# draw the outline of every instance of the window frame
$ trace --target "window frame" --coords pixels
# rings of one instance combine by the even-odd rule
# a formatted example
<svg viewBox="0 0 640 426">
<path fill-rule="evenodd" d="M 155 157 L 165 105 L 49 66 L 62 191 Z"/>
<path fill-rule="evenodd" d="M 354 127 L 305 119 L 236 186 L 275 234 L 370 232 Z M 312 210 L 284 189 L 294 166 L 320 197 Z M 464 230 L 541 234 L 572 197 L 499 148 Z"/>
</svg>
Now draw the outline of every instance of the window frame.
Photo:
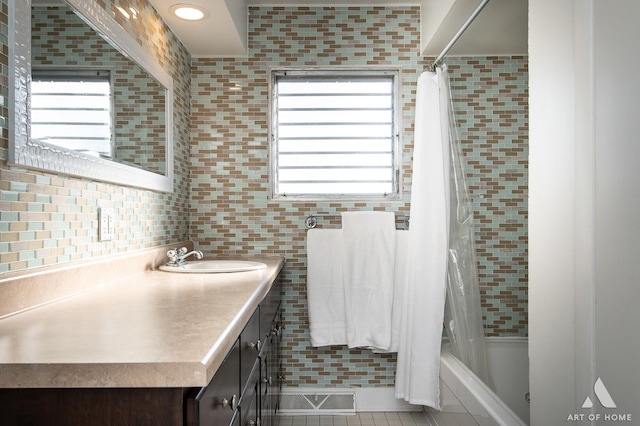
<svg viewBox="0 0 640 426">
<path fill-rule="evenodd" d="M 401 131 L 402 127 L 401 118 L 401 72 L 399 68 L 275 68 L 270 70 L 269 89 L 269 160 L 270 166 L 269 175 L 270 199 L 281 201 L 324 201 L 347 200 L 385 201 L 396 201 L 401 200 L 402 193 L 401 186 L 401 157 Z M 365 78 L 392 78 L 392 131 L 393 135 L 392 148 L 392 192 L 386 193 L 277 193 L 277 187 L 279 179 L 277 124 L 277 84 L 279 79 L 285 77 L 301 78 L 308 77 L 316 77 L 320 80 L 329 78 L 334 79 Z"/>
</svg>

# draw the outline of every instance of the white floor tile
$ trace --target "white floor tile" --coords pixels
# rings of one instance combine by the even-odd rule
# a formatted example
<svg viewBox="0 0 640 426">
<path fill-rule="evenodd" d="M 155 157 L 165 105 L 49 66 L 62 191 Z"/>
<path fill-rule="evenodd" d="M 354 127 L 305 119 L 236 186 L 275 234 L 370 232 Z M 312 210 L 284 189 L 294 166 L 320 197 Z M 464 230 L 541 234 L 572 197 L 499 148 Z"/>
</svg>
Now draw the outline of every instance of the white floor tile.
<svg viewBox="0 0 640 426">
<path fill-rule="evenodd" d="M 439 426 L 441 424 L 435 425 L 428 420 L 424 413 L 418 412 L 361 412 L 351 416 L 280 416 L 278 426 Z"/>
</svg>

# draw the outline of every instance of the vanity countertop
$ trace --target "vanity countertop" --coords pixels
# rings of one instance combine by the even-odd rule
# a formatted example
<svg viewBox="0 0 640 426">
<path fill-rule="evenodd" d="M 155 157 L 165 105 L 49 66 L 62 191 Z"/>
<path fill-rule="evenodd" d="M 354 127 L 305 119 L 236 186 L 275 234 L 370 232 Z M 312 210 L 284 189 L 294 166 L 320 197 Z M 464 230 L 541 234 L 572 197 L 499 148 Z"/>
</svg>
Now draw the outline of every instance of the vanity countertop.
<svg viewBox="0 0 640 426">
<path fill-rule="evenodd" d="M 267 263 L 267 268 L 255 271 L 211 274 L 185 274 L 148 270 L 86 292 L 0 319 L 0 388 L 120 387 L 197 387 L 207 385 L 258 305 L 267 294 L 284 264 L 284 257 L 246 259 Z"/>
</svg>

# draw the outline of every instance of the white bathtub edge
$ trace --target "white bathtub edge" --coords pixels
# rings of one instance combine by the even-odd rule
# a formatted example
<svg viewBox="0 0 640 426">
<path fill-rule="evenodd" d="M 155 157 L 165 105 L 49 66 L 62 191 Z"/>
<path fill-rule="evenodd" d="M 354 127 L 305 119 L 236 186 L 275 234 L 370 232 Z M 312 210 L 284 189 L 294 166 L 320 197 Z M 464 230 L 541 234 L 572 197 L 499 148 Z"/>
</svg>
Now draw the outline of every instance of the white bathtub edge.
<svg viewBox="0 0 640 426">
<path fill-rule="evenodd" d="M 479 425 L 520 426 L 528 426 L 525 422 L 494 393 L 485 383 L 476 376 L 444 346 L 441 355 L 441 365 L 440 378 L 447 388 L 443 387 L 443 395 L 449 390 L 461 405 L 472 415 Z M 512 343 L 522 343 L 523 338 L 488 338 L 487 344 Z M 454 408 L 453 412 L 459 412 Z"/>
</svg>

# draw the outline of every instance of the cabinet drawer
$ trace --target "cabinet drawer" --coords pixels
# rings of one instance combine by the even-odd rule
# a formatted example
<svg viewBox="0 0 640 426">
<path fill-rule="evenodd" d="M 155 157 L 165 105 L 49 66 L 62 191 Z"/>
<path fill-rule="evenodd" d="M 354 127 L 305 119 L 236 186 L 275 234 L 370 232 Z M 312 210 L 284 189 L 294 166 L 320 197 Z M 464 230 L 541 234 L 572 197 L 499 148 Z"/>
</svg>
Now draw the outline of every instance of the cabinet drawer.
<svg viewBox="0 0 640 426">
<path fill-rule="evenodd" d="M 257 358 L 260 349 L 262 345 L 262 341 L 259 330 L 259 323 L 260 319 L 259 312 L 258 308 L 254 313 L 242 332 L 240 336 L 240 384 L 243 389 L 248 380 Z"/>
<path fill-rule="evenodd" d="M 231 425 L 234 421 L 240 396 L 240 384 L 238 380 L 238 374 L 240 370 L 239 341 L 237 340 L 213 378 L 207 387 L 201 389 L 195 398 L 193 416 L 201 426 L 209 425 L 222 426 Z"/>
</svg>

